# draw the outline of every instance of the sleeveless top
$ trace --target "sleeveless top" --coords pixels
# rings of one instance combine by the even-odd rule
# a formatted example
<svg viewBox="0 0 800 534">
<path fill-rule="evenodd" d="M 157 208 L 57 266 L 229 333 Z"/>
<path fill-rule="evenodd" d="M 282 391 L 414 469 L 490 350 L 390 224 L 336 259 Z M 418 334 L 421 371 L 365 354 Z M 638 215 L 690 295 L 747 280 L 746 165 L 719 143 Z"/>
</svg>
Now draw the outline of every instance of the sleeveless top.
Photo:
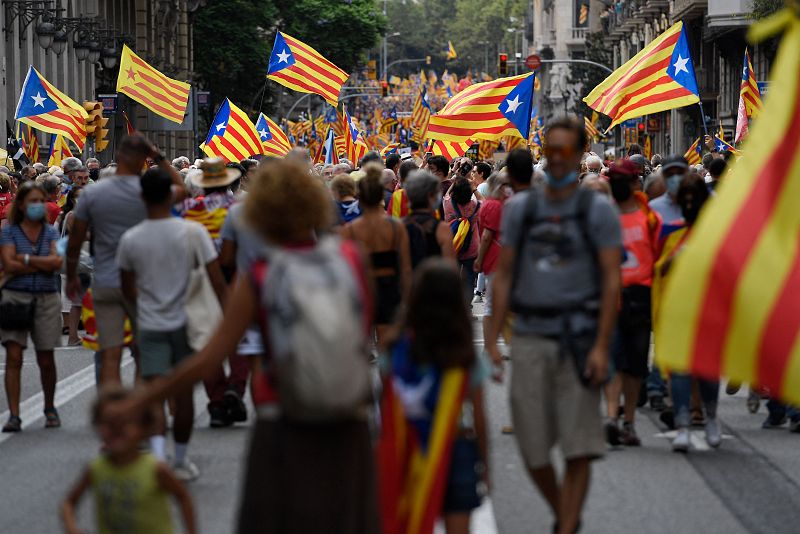
<svg viewBox="0 0 800 534">
<path fill-rule="evenodd" d="M 171 515 L 168 494 L 160 488 L 157 476 L 157 459 L 150 454 L 142 454 L 136 461 L 128 465 L 120 467 L 114 465 L 104 456 L 100 456 L 90 464 L 90 473 L 95 501 L 95 507 L 98 533 L 103 534 L 170 534 L 174 533 Z"/>
<path fill-rule="evenodd" d="M 406 217 L 404 221 L 405 226 L 408 233 L 411 257 L 412 268 L 415 269 L 424 259 L 434 256 L 441 256 L 441 248 L 436 237 L 436 231 L 440 222 L 432 213 L 423 212 L 421 213 L 414 213 Z"/>
</svg>

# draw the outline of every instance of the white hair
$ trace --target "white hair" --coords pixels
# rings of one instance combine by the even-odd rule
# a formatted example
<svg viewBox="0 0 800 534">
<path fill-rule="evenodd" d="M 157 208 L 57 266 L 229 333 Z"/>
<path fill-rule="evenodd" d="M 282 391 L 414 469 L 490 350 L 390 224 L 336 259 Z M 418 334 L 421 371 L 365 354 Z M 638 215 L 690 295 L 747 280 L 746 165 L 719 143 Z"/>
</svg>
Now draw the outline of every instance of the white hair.
<svg viewBox="0 0 800 534">
<path fill-rule="evenodd" d="M 597 164 L 601 166 L 602 168 L 603 164 L 602 160 L 599 156 L 595 155 L 591 155 L 586 158 L 585 162 L 587 166 L 587 167 L 593 164 Z"/>
</svg>

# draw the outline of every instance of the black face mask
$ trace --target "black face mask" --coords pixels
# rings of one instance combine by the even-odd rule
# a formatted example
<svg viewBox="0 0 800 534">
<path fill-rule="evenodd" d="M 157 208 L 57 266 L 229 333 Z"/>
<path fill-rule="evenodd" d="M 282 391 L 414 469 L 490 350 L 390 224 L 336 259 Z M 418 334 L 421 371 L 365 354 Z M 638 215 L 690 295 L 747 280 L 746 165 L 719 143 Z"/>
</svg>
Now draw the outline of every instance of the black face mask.
<svg viewBox="0 0 800 534">
<path fill-rule="evenodd" d="M 633 194 L 633 192 L 629 182 L 622 180 L 610 180 L 609 182 L 610 184 L 612 195 L 616 202 L 619 203 L 624 202 L 630 199 Z"/>
<path fill-rule="evenodd" d="M 96 182 L 98 180 L 99 174 L 99 169 L 90 169 L 89 172 L 89 176 L 91 180 Z"/>
</svg>

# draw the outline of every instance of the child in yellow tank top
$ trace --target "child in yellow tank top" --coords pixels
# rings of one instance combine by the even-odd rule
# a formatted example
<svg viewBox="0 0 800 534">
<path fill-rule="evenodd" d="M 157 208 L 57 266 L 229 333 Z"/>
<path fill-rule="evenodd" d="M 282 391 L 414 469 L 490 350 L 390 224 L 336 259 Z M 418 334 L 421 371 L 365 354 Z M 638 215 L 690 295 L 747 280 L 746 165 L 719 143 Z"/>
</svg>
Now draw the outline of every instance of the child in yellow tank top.
<svg viewBox="0 0 800 534">
<path fill-rule="evenodd" d="M 186 533 L 196 534 L 194 513 L 190 495 L 166 465 L 159 463 L 152 455 L 138 451 L 139 444 L 152 424 L 152 415 L 148 412 L 138 419 L 130 419 L 123 422 L 105 417 L 105 409 L 108 404 L 125 400 L 131 394 L 122 388 L 104 389 L 95 405 L 93 413 L 93 423 L 105 446 L 105 453 L 91 462 L 84 471 L 80 479 L 71 489 L 61 508 L 62 517 L 67 534 L 78 534 L 83 531 L 78 527 L 75 511 L 77 504 L 85 492 L 91 488 L 95 497 L 97 531 L 101 534 L 172 534 L 174 530 L 170 513 L 169 496 L 174 497 L 178 502 Z"/>
</svg>

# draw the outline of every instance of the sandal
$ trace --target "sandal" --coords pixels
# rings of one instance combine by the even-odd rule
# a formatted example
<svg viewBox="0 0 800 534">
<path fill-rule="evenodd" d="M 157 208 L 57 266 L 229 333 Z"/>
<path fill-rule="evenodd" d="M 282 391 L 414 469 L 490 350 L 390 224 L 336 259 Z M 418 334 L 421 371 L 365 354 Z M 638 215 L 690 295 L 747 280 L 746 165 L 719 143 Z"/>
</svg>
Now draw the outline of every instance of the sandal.
<svg viewBox="0 0 800 534">
<path fill-rule="evenodd" d="M 57 411 L 55 408 L 44 409 L 44 414 L 46 419 L 45 428 L 58 428 L 62 425 Z"/>
<path fill-rule="evenodd" d="M 11 415 L 7 423 L 3 426 L 2 431 L 4 433 L 20 432 L 22 429 L 21 424 L 22 426 L 22 421 L 19 416 Z"/>
</svg>

